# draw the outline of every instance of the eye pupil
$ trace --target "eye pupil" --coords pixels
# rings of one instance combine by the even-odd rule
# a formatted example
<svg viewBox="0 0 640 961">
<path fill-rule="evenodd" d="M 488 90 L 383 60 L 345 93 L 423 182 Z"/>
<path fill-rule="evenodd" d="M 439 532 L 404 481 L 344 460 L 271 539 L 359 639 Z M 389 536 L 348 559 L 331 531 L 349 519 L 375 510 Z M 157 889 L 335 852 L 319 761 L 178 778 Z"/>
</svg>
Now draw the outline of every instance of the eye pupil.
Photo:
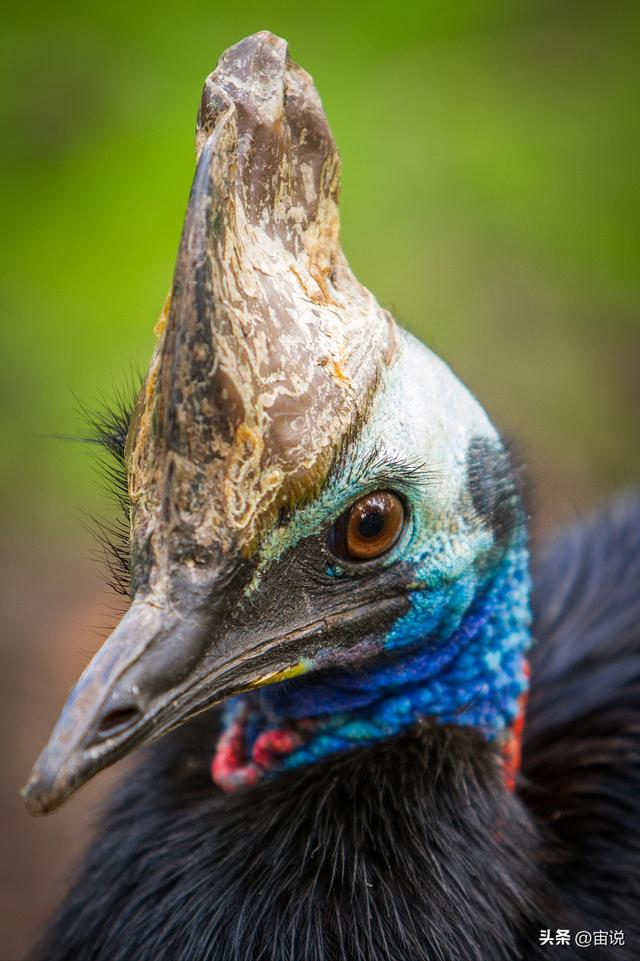
<svg viewBox="0 0 640 961">
<path fill-rule="evenodd" d="M 366 538 L 370 538 L 375 537 L 381 533 L 383 529 L 385 521 L 381 511 L 365 513 L 358 526 L 358 532 L 361 537 Z"/>
<path fill-rule="evenodd" d="M 339 556 L 352 561 L 365 561 L 377 558 L 389 551 L 399 538 L 404 525 L 404 507 L 399 497 L 391 491 L 376 491 L 365 496 L 358 501 L 341 516 L 334 527 L 330 544 L 331 549 Z"/>
</svg>

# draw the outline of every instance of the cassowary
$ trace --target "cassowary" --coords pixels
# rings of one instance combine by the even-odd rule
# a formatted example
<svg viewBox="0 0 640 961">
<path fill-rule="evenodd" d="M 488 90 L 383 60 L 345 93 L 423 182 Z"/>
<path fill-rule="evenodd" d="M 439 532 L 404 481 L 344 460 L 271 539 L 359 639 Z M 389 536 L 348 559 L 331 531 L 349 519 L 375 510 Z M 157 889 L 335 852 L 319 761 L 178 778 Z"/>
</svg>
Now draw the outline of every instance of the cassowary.
<svg viewBox="0 0 640 961">
<path fill-rule="evenodd" d="M 72 889 L 41 941 L 38 956 L 53 961 L 322 961 L 480 961 L 640 957 L 640 503 L 631 499 L 565 535 L 536 563 L 532 604 L 523 507 L 510 458 L 482 408 L 441 361 L 397 324 L 352 274 L 338 244 L 339 157 L 312 80 L 289 58 L 283 41 L 263 31 L 228 50 L 206 82 L 197 122 L 197 163 L 171 291 L 157 328 L 158 344 L 125 434 L 102 432 L 127 469 L 131 607 L 78 682 L 24 792 L 32 814 L 51 812 L 99 770 L 179 727 L 146 752 L 113 798 Z"/>
</svg>

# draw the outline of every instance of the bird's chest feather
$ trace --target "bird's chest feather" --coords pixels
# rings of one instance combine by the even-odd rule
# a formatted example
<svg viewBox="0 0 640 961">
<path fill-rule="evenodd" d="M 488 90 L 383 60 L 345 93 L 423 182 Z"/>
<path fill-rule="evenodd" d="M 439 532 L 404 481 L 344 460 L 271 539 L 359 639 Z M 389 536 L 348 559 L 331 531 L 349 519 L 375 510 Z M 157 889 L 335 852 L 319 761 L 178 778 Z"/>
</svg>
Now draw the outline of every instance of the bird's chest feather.
<svg viewBox="0 0 640 961">
<path fill-rule="evenodd" d="M 499 757 L 475 730 L 451 726 L 426 726 L 412 734 L 340 756 L 226 797 L 212 786 L 196 743 L 207 735 L 207 719 L 192 723 L 136 771 L 88 857 L 85 874 L 57 922 L 56 946 L 59 952 L 64 927 L 68 959 L 246 959 L 459 959 L 463 961 L 519 958 L 529 936 L 528 921 L 539 916 L 543 890 L 538 870 L 541 842 L 532 821 L 516 797 L 506 789 Z"/>
</svg>

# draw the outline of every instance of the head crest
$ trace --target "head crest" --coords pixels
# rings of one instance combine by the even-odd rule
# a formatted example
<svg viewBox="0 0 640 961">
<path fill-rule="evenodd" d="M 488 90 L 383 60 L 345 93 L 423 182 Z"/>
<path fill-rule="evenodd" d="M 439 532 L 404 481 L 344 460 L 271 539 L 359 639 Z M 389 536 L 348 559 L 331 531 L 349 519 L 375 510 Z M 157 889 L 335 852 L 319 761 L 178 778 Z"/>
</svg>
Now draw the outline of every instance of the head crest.
<svg viewBox="0 0 640 961">
<path fill-rule="evenodd" d="M 170 532 L 174 543 L 178 529 L 201 545 L 214 542 L 225 550 L 236 544 L 251 546 L 278 508 L 312 493 L 323 478 L 334 448 L 363 412 L 383 366 L 391 362 L 396 351 L 395 323 L 350 271 L 339 244 L 339 156 L 318 95 L 308 74 L 289 59 L 286 42 L 265 31 L 246 39 L 226 52 L 205 84 L 196 131 L 197 166 L 161 336 L 132 422 L 128 452 L 136 541 L 155 540 L 155 556 Z"/>
</svg>

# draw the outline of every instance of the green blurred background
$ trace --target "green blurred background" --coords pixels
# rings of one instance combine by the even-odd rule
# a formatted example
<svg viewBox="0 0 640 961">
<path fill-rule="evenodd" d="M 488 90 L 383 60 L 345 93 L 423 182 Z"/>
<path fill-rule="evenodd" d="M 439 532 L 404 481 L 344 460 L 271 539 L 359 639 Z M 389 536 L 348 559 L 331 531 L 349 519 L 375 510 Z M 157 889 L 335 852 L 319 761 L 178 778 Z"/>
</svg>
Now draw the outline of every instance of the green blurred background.
<svg viewBox="0 0 640 961">
<path fill-rule="evenodd" d="M 356 274 L 398 318 L 449 362 L 523 451 L 533 479 L 534 531 L 539 537 L 640 477 L 640 333 L 639 202 L 640 4 L 618 0 L 425 0 L 421 3 L 238 2 L 51 2 L 27 1 L 3 10 L 0 40 L 0 310 L 1 618 L 6 797 L 0 811 L 10 830 L 5 833 L 3 960 L 23 956 L 34 926 L 55 900 L 60 876 L 79 846 L 86 809 L 100 795 L 100 785 L 48 822 L 28 822 L 15 793 L 47 735 L 69 687 L 100 640 L 89 631 L 106 603 L 86 553 L 92 545 L 81 524 L 84 513 L 110 515 L 83 445 L 52 438 L 83 433 L 77 399 L 91 406 L 136 368 L 145 369 L 154 344 L 152 329 L 168 290 L 194 163 L 193 127 L 203 81 L 227 46 L 262 28 L 288 38 L 292 57 L 313 75 L 343 158 L 342 244 Z"/>
</svg>

